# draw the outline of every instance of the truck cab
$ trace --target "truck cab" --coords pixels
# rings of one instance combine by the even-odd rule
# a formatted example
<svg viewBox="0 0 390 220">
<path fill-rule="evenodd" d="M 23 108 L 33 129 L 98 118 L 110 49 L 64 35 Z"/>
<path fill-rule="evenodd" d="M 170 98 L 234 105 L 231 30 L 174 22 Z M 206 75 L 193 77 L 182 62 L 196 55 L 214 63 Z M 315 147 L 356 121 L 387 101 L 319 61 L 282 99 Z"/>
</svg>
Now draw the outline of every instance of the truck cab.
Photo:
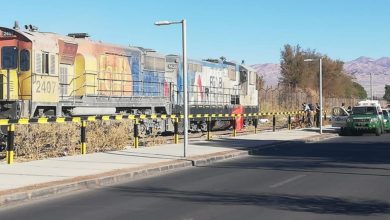
<svg viewBox="0 0 390 220">
<path fill-rule="evenodd" d="M 345 108 L 341 107 L 333 107 L 332 110 L 331 123 L 332 127 L 338 128 L 340 129 L 340 133 L 343 133 L 345 128 L 347 125 L 347 120 L 350 115 Z"/>
<path fill-rule="evenodd" d="M 358 105 L 353 107 L 351 115 L 348 117 L 347 122 L 346 133 L 358 134 L 369 133 L 374 133 L 379 137 L 384 131 L 384 119 L 382 109 L 378 101 L 374 100 L 365 100 L 367 101 L 362 101 L 358 103 Z"/>
</svg>

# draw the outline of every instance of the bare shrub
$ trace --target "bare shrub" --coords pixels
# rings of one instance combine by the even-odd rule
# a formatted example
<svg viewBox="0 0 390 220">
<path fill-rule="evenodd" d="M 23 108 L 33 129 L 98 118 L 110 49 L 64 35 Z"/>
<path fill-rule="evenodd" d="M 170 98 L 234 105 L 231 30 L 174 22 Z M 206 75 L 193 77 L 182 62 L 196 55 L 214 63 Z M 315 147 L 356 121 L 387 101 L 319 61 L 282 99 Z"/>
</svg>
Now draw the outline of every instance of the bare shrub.
<svg viewBox="0 0 390 220">
<path fill-rule="evenodd" d="M 133 143 L 132 142 L 133 137 L 132 133 L 134 124 L 132 120 L 125 120 L 121 121 L 102 121 L 88 122 L 86 130 L 87 130 L 87 153 L 98 152 L 103 152 L 108 151 L 121 150 Z"/>
<path fill-rule="evenodd" d="M 40 124 L 20 125 L 16 125 L 15 134 L 15 144 L 16 148 L 15 153 L 16 158 L 20 160 L 34 160 L 52 157 L 56 157 L 77 154 L 76 150 L 79 140 L 78 128 L 77 124 L 67 123 L 61 124 Z"/>
<path fill-rule="evenodd" d="M 80 124 L 70 123 L 55 123 L 53 124 L 40 124 L 16 125 L 15 132 L 15 144 L 16 148 L 15 153 L 15 160 L 20 161 L 26 161 L 80 154 Z M 133 136 L 133 120 L 124 120 L 122 121 L 103 121 L 87 122 L 86 132 L 87 142 L 87 153 L 121 150 L 132 144 Z"/>
</svg>

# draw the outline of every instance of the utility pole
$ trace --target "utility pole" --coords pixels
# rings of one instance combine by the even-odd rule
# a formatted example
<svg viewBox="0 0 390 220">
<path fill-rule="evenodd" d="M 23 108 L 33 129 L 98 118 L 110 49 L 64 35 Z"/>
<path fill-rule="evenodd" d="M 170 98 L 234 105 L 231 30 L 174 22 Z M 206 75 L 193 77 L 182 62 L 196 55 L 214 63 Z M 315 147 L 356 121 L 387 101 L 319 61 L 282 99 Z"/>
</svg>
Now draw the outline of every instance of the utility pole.
<svg viewBox="0 0 390 220">
<path fill-rule="evenodd" d="M 373 97 L 373 93 L 372 80 L 372 73 L 370 73 L 370 90 L 371 100 L 375 99 Z"/>
</svg>

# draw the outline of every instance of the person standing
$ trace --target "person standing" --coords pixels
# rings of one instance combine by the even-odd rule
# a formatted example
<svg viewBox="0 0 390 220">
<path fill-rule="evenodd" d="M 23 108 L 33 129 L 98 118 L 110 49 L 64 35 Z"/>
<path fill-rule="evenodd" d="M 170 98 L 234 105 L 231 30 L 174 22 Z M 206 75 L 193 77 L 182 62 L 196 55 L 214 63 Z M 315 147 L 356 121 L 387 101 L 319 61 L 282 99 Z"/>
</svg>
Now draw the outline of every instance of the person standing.
<svg viewBox="0 0 390 220">
<path fill-rule="evenodd" d="M 346 110 L 345 103 L 342 103 L 341 105 L 341 109 L 342 108 Z"/>
<path fill-rule="evenodd" d="M 320 119 L 321 121 L 320 117 L 320 113 L 321 109 L 319 104 L 317 102 L 316 104 L 316 108 L 315 110 L 316 114 L 315 112 L 316 116 L 315 114 L 316 120 L 316 127 L 319 127 L 320 125 Z"/>
<path fill-rule="evenodd" d="M 350 115 L 352 112 L 352 107 L 350 106 L 348 106 L 347 111 Z"/>
<path fill-rule="evenodd" d="M 311 103 L 307 105 L 309 106 L 307 107 L 309 107 L 307 111 L 307 117 L 308 121 L 306 122 L 308 122 L 307 126 L 310 127 L 314 126 L 313 125 L 313 107 Z"/>
</svg>

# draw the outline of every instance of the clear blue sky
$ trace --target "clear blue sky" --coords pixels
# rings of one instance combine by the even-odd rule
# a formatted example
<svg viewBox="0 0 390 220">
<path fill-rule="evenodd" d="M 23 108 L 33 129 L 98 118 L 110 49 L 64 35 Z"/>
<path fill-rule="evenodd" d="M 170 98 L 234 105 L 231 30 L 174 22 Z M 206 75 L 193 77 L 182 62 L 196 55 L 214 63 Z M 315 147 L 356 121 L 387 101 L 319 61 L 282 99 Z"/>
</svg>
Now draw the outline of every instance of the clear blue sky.
<svg viewBox="0 0 390 220">
<path fill-rule="evenodd" d="M 278 63 L 280 59 L 280 51 L 284 44 L 299 44 L 304 48 L 311 48 L 335 58 L 347 61 L 362 56 L 377 58 L 384 56 L 390 56 L 390 0 L 328 0 L 324 1 L 308 0 L 167 0 L 96 0 L 92 1 L 82 0 L 18 0 L 18 1 L 1 1 L 0 26 L 12 27 L 14 20 L 18 20 L 22 25 L 31 23 L 39 27 L 41 31 L 49 31 L 64 34 L 71 32 L 87 32 L 96 40 L 125 45 L 135 45 L 155 49 L 163 53 L 180 53 L 181 49 L 180 26 L 169 26 L 157 27 L 152 24 L 158 20 L 179 20 L 186 17 L 188 25 L 188 56 L 195 59 L 212 58 L 217 58 L 223 55 L 229 59 L 239 61 L 243 59 L 249 64 L 264 63 L 269 62 Z"/>
</svg>

